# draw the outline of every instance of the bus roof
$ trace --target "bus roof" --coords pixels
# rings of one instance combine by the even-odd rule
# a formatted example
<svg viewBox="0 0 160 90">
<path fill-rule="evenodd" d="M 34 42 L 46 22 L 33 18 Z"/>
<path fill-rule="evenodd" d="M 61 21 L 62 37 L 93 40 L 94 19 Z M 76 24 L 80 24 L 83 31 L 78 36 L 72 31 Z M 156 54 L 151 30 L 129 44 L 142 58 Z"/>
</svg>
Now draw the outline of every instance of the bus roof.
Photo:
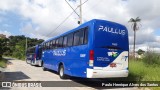
<svg viewBox="0 0 160 90">
<path fill-rule="evenodd" d="M 43 43 L 42 41 L 42 44 L 46 42 L 50 42 L 49 41 L 59 37 L 67 34 L 75 31 L 81 28 L 83 28 L 88 25 L 91 24 L 93 24 L 97 22 L 106 22 L 115 24 L 123 26 L 123 25 L 120 24 L 115 22 L 105 20 L 97 19 L 93 19 L 89 21 L 82 24 L 76 28 L 75 28 L 64 33 L 60 35 L 56 36 L 44 41 Z"/>
</svg>

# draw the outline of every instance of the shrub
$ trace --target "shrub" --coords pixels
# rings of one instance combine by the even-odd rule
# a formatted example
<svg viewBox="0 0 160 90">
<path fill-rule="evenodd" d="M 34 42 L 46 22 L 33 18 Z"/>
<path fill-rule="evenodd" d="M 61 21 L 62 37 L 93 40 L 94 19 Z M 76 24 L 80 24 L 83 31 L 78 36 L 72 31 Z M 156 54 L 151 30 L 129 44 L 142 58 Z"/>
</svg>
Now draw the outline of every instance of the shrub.
<svg viewBox="0 0 160 90">
<path fill-rule="evenodd" d="M 147 51 L 143 59 L 143 62 L 149 65 L 160 65 L 160 55 L 159 54 L 152 51 Z"/>
</svg>

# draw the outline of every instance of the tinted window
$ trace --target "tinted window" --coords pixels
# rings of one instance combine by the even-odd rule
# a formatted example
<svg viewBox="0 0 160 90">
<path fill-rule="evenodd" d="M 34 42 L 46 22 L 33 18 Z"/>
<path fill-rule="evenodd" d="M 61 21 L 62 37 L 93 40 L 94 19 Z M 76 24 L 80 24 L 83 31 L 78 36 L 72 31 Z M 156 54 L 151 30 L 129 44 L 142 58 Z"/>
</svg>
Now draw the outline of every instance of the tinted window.
<svg viewBox="0 0 160 90">
<path fill-rule="evenodd" d="M 84 44 L 87 44 L 88 42 L 88 27 L 86 27 L 84 31 L 85 32 L 84 35 L 85 33 L 84 38 Z"/>
<path fill-rule="evenodd" d="M 79 31 L 74 33 L 74 38 L 73 45 L 78 45 L 79 43 L 79 33 L 80 35 Z"/>
<path fill-rule="evenodd" d="M 39 48 L 38 55 L 39 59 L 41 59 L 42 53 L 42 48 Z"/>
<path fill-rule="evenodd" d="M 67 36 L 65 36 L 63 42 L 63 47 L 66 47 L 67 45 Z"/>
<path fill-rule="evenodd" d="M 47 49 L 49 49 L 49 41 L 47 44 Z"/>
<path fill-rule="evenodd" d="M 55 42 L 55 40 L 53 40 L 52 43 L 52 49 L 54 49 L 56 45 Z"/>
<path fill-rule="evenodd" d="M 42 50 L 44 50 L 44 44 L 42 44 Z"/>
<path fill-rule="evenodd" d="M 60 38 L 59 39 L 59 47 L 63 47 L 63 37 L 62 37 Z"/>
<path fill-rule="evenodd" d="M 47 49 L 47 43 L 45 43 L 45 49 Z"/>
<path fill-rule="evenodd" d="M 56 47 L 57 49 L 59 45 L 58 41 L 59 42 L 58 38 L 56 41 Z"/>
<path fill-rule="evenodd" d="M 80 30 L 79 35 L 79 45 L 82 45 L 84 42 L 84 29 L 82 30 Z"/>
<path fill-rule="evenodd" d="M 49 49 L 52 49 L 52 41 L 50 41 L 49 44 Z"/>
<path fill-rule="evenodd" d="M 46 43 L 44 43 L 44 48 L 46 51 Z"/>
<path fill-rule="evenodd" d="M 73 40 L 73 34 L 72 33 L 68 35 L 68 39 L 67 46 L 72 46 Z"/>
<path fill-rule="evenodd" d="M 45 50 L 45 43 L 43 43 L 43 50 Z"/>
</svg>

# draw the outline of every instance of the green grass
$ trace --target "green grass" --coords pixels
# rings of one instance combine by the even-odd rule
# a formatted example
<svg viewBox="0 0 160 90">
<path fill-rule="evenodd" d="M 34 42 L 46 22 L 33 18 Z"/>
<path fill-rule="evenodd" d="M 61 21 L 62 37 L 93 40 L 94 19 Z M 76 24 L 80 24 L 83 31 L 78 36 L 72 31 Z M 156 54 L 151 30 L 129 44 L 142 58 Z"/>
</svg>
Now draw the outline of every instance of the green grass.
<svg viewBox="0 0 160 90">
<path fill-rule="evenodd" d="M 2 58 L 1 60 L 0 58 L 0 67 L 1 67 L 5 68 L 7 65 L 7 60 L 6 60 Z"/>
<path fill-rule="evenodd" d="M 135 61 L 131 60 L 129 63 L 129 70 L 131 75 L 133 75 L 141 77 L 140 80 L 141 81 L 160 81 L 160 74 L 159 69 L 160 71 L 160 66 L 158 66 L 152 65 L 154 66 L 150 65 L 147 65 L 145 64 L 141 61 Z"/>
<path fill-rule="evenodd" d="M 129 73 L 130 71 L 128 79 L 130 80 L 141 81 L 160 81 L 160 66 L 156 65 L 157 66 L 153 65 L 148 65 L 142 61 L 140 60 L 135 60 L 137 61 L 133 60 L 130 60 L 129 63 Z M 160 87 L 156 88 L 158 87 L 152 88 L 154 87 L 149 88 L 155 90 L 160 90 Z"/>
</svg>

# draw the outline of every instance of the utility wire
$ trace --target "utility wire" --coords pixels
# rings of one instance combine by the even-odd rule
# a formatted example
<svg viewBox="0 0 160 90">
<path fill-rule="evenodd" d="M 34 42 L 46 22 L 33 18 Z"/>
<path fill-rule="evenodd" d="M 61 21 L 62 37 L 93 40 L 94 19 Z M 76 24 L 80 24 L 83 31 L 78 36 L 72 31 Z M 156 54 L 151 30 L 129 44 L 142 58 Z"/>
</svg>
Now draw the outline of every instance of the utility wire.
<svg viewBox="0 0 160 90">
<path fill-rule="evenodd" d="M 88 1 L 89 0 L 87 0 L 80 5 L 82 5 Z M 80 6 L 79 4 L 78 8 Z"/>
<path fill-rule="evenodd" d="M 59 27 L 71 16 L 74 12 L 74 11 L 68 15 L 56 28 L 51 32 L 48 34 L 46 35 L 48 36 L 52 34 L 54 32 L 56 32 Z M 75 9 L 76 10 L 78 7 Z"/>
<path fill-rule="evenodd" d="M 48 36 L 57 31 L 60 26 L 72 15 L 75 11 L 76 10 L 80 7 L 78 5 L 74 10 L 73 8 L 73 12 L 68 15 L 56 28 L 48 34 L 46 35 Z M 89 0 L 87 0 L 80 5 L 82 5 L 88 1 Z M 79 16 L 79 15 L 78 14 L 78 16 Z"/>
<path fill-rule="evenodd" d="M 74 8 L 69 4 L 67 0 L 65 0 L 70 7 L 78 16 L 79 17 L 80 17 L 79 14 L 74 10 L 76 9 L 72 9 Z M 77 6 L 77 8 L 78 8 L 78 7 Z"/>
</svg>

